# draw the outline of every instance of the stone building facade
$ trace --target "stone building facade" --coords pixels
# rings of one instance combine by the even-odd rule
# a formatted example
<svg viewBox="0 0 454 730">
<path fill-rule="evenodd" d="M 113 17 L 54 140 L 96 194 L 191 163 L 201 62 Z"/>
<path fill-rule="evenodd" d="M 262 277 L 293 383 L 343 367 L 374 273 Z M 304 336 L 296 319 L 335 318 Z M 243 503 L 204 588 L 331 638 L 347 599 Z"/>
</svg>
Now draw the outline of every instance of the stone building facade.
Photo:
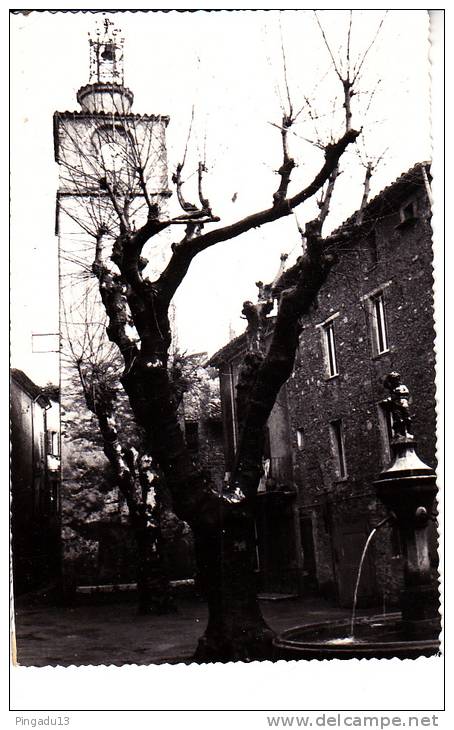
<svg viewBox="0 0 454 730">
<path fill-rule="evenodd" d="M 369 532 L 387 515 L 375 497 L 373 481 L 390 460 L 390 427 L 382 379 L 389 371 L 399 371 L 412 396 L 413 422 L 419 456 L 432 467 L 436 467 L 436 413 L 431 220 L 429 177 L 430 167 L 419 163 L 373 199 L 364 210 L 361 225 L 355 214 L 340 228 L 349 235 L 345 243 L 339 244 L 338 261 L 317 297 L 317 304 L 304 319 L 294 370 L 280 396 L 269 420 L 271 467 L 267 488 L 282 494 L 268 520 L 276 529 L 265 528 L 275 572 L 287 576 L 286 588 L 295 590 L 315 589 L 335 598 L 343 605 L 351 605 L 361 553 Z M 396 531 L 388 523 L 377 532 L 365 559 L 359 591 L 360 602 L 390 607 L 396 602 L 402 578 L 401 549 Z M 234 379 L 246 340 L 240 337 L 214 356 L 219 368 L 223 398 L 226 456 L 228 462 L 234 446 Z M 273 469 L 274 461 L 284 455 L 290 465 L 286 476 Z M 279 583 L 269 573 L 262 578 L 265 584 L 279 590 Z M 432 523 L 432 558 L 436 561 L 436 528 Z"/>
<path fill-rule="evenodd" d="M 60 567 L 60 533 L 59 524 L 61 508 L 60 493 L 60 449 L 59 404 L 58 387 L 40 388 L 22 370 L 12 369 L 11 374 L 11 516 L 13 579 L 15 595 L 41 588 L 48 588 L 58 582 Z"/>
</svg>

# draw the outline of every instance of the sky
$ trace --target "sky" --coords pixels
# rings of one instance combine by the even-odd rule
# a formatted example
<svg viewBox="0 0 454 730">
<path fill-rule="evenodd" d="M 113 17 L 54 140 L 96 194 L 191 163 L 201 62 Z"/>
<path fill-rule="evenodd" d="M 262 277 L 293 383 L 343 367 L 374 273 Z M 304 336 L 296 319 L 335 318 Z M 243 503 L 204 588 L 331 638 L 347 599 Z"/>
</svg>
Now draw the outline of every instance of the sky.
<svg viewBox="0 0 454 730">
<path fill-rule="evenodd" d="M 125 84 L 135 92 L 133 111 L 170 115 L 167 138 L 170 173 L 182 157 L 192 113 L 194 118 L 188 152 L 186 193 L 190 199 L 197 159 L 205 153 L 208 169 L 205 193 L 224 224 L 269 206 L 279 181 L 276 172 L 281 162 L 279 125 L 287 98 L 286 80 L 293 107 L 302 110 L 290 136 L 290 152 L 297 162 L 289 192 L 293 193 L 310 181 L 322 162 L 323 153 L 311 144 L 317 133 L 325 139 L 338 134 L 342 108 L 337 98 L 341 89 L 313 11 L 287 11 L 279 12 L 254 11 L 178 13 L 126 12 L 109 14 L 125 37 Z M 58 270 L 57 239 L 54 234 L 57 166 L 53 158 L 52 117 L 54 111 L 77 110 L 76 90 L 89 81 L 88 33 L 95 28 L 94 13 L 36 12 L 11 16 L 11 255 L 12 363 L 40 383 L 59 379 L 56 354 L 32 354 L 32 334 L 58 332 Z M 372 196 L 417 162 L 431 158 L 430 115 L 429 17 L 425 10 L 378 10 L 352 11 L 351 58 L 353 63 L 363 56 L 384 17 L 382 29 L 366 57 L 357 96 L 353 98 L 353 126 L 364 130 L 364 148 L 372 158 L 383 157 L 372 180 Z M 190 352 L 212 353 L 245 327 L 241 315 L 243 300 L 257 298 L 256 280 L 272 281 L 282 252 L 290 253 L 290 261 L 298 255 L 301 243 L 297 228 L 315 214 L 314 201 L 287 218 L 210 249 L 196 259 L 176 297 L 179 347 Z M 336 190 L 326 231 L 340 224 L 360 206 L 364 170 L 356 150 L 348 150 Z M 336 61 L 345 56 L 349 11 L 320 11 L 318 16 Z M 317 116 L 316 130 L 309 116 Z"/>
</svg>

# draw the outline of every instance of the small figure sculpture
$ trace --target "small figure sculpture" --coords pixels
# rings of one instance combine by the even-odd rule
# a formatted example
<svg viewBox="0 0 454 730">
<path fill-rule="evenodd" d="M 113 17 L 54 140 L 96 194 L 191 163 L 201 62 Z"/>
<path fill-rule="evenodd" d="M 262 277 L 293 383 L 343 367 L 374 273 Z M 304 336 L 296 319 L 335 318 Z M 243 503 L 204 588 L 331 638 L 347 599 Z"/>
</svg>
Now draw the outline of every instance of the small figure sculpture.
<svg viewBox="0 0 454 730">
<path fill-rule="evenodd" d="M 266 327 L 266 319 L 273 306 L 273 299 L 263 301 L 259 300 L 255 306 L 250 300 L 243 303 L 242 315 L 246 318 L 248 325 L 246 333 L 249 351 L 261 351 L 264 341 L 263 337 Z"/>
<path fill-rule="evenodd" d="M 258 289 L 258 303 L 265 303 L 272 302 L 273 297 L 272 296 L 272 284 L 265 284 L 261 281 L 257 281 L 256 285 Z"/>
<path fill-rule="evenodd" d="M 390 395 L 384 402 L 388 404 L 392 418 L 392 427 L 394 439 L 409 439 L 413 440 L 412 427 L 412 421 L 409 404 L 410 394 L 407 386 L 401 383 L 401 377 L 399 373 L 395 372 L 391 372 L 384 378 L 383 383 L 385 387 L 389 390 Z"/>
</svg>

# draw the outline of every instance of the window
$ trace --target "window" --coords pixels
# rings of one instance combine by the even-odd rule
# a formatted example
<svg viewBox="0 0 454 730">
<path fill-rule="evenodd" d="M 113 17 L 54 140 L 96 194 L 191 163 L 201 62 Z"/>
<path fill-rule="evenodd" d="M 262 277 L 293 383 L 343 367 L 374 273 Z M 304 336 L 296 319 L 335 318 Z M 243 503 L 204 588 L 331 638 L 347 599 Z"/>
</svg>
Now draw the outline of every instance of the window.
<svg viewBox="0 0 454 730">
<path fill-rule="evenodd" d="M 399 214 L 400 220 L 396 227 L 397 230 L 403 230 L 408 227 L 416 223 L 418 219 L 418 208 L 416 199 L 411 201 L 408 201 L 403 205 L 400 208 Z"/>
<path fill-rule="evenodd" d="M 334 325 L 334 319 L 332 318 L 322 325 L 322 330 L 326 364 L 327 375 L 329 378 L 338 375 L 338 367 L 336 351 L 336 347 Z"/>
<path fill-rule="evenodd" d="M 386 311 L 385 290 L 392 284 L 392 280 L 384 283 L 378 288 L 371 291 L 361 297 L 362 302 L 369 321 L 372 350 L 372 356 L 376 357 L 389 351 L 389 346 L 387 320 Z"/>
<path fill-rule="evenodd" d="M 58 433 L 54 431 L 48 430 L 47 433 L 47 454 L 55 457 L 59 457 L 59 437 Z"/>
<path fill-rule="evenodd" d="M 330 423 L 330 431 L 334 457 L 336 462 L 336 467 L 337 475 L 340 480 L 346 479 L 347 475 L 344 444 L 343 427 L 342 420 L 335 420 Z"/>
<path fill-rule="evenodd" d="M 385 306 L 383 293 L 382 291 L 373 295 L 370 300 L 371 304 L 371 318 L 374 355 L 378 355 L 388 351 L 388 340 L 386 319 L 385 312 Z"/>
<path fill-rule="evenodd" d="M 297 429 L 296 433 L 297 441 L 297 447 L 299 451 L 303 450 L 304 446 L 304 432 L 302 428 L 298 429 Z"/>
<path fill-rule="evenodd" d="M 417 217 L 417 208 L 416 201 L 411 201 L 400 208 L 400 218 L 402 223 L 406 221 L 411 221 Z"/>
</svg>

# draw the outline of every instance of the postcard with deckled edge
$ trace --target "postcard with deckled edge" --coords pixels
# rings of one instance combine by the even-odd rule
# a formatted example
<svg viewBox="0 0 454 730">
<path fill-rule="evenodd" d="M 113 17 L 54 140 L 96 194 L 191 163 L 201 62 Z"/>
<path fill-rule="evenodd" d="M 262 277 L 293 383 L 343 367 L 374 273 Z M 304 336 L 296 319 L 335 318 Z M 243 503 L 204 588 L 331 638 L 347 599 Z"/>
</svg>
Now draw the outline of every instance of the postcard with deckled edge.
<svg viewBox="0 0 454 730">
<path fill-rule="evenodd" d="M 322 665 L 328 676 L 353 669 L 386 675 L 391 685 L 400 666 L 438 677 L 442 666 L 439 539 L 442 527 L 440 441 L 441 392 L 439 322 L 442 252 L 438 200 L 442 166 L 430 114 L 440 72 L 432 44 L 440 35 L 441 12 L 420 10 L 321 10 L 103 11 L 11 11 L 11 512 L 13 673 L 30 667 L 43 678 L 122 668 L 132 677 L 181 671 L 194 682 L 198 671 L 253 673 L 310 672 Z M 156 695 L 144 709 L 166 709 Z"/>
</svg>

